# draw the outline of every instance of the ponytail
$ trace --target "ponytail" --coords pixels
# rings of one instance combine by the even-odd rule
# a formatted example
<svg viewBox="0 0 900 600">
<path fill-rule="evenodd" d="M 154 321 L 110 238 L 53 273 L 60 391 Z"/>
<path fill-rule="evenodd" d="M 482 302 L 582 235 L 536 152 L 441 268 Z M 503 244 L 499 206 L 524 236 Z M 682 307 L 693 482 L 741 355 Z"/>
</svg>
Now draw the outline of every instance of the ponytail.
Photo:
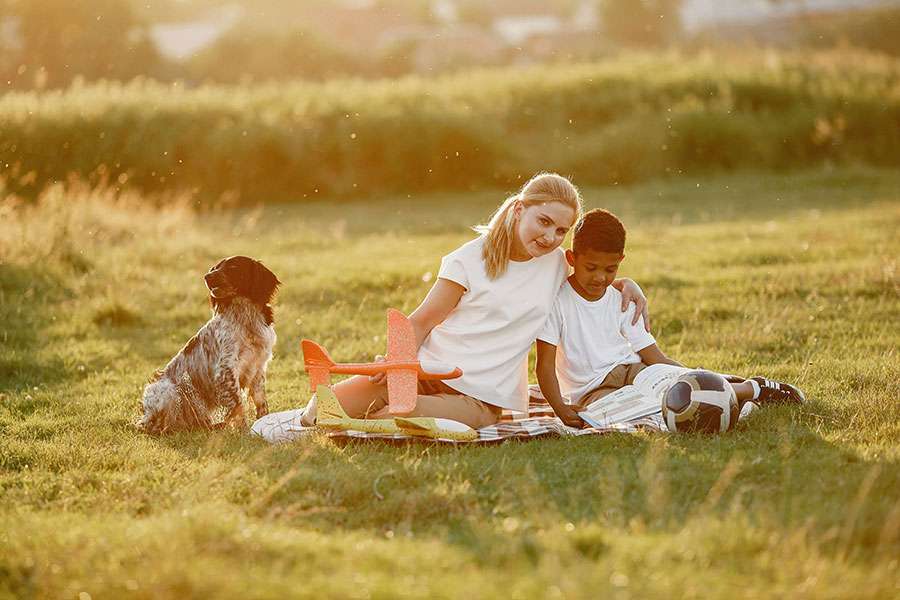
<svg viewBox="0 0 900 600">
<path fill-rule="evenodd" d="M 495 279 L 504 273 L 509 261 L 515 233 L 516 220 L 514 212 L 516 202 L 522 198 L 519 193 L 507 198 L 494 213 L 487 225 L 476 226 L 475 230 L 483 234 L 486 238 L 482 253 L 482 257 L 485 262 L 486 271 L 490 279 Z"/>
</svg>

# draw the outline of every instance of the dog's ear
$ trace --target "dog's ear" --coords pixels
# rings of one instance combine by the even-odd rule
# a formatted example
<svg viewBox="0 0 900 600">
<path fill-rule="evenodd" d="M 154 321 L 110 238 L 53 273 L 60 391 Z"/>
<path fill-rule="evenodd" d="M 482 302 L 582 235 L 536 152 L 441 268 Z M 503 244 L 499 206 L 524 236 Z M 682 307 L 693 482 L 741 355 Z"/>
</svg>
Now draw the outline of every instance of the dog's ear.
<svg viewBox="0 0 900 600">
<path fill-rule="evenodd" d="M 259 261 L 255 261 L 252 270 L 250 292 L 250 296 L 253 301 L 263 305 L 268 304 L 275 295 L 277 288 L 281 283 L 275 274 Z"/>
<path fill-rule="evenodd" d="M 225 309 L 231 302 L 231 298 L 217 298 L 213 296 L 211 292 L 208 297 L 210 307 L 213 311 L 215 313 L 219 312 Z"/>
</svg>

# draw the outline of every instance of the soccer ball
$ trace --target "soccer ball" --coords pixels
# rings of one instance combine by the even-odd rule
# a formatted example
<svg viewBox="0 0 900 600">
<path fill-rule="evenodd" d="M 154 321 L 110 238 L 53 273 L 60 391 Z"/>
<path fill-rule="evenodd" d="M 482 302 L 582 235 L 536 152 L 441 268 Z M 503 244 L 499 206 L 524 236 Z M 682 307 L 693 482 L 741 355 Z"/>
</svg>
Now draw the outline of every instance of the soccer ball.
<svg viewBox="0 0 900 600">
<path fill-rule="evenodd" d="M 663 397 L 662 408 L 662 416 L 670 432 L 693 432 L 722 433 L 731 430 L 738 419 L 739 409 L 736 394 L 728 382 L 719 374 L 702 370 L 695 370 L 680 375 Z"/>
</svg>

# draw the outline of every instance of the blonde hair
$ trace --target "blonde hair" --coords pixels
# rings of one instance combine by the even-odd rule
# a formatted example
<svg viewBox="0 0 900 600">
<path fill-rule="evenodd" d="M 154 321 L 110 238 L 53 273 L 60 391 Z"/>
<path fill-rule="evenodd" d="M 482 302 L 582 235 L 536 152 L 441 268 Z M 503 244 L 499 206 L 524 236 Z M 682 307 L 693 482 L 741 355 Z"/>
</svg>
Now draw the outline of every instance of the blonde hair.
<svg viewBox="0 0 900 600">
<path fill-rule="evenodd" d="M 539 173 L 524 184 L 518 193 L 507 198 L 494 213 L 487 225 L 477 225 L 474 229 L 486 237 L 481 256 L 485 262 L 485 269 L 490 279 L 496 279 L 506 271 L 516 233 L 515 228 L 517 222 L 514 213 L 515 202 L 521 202 L 525 207 L 552 202 L 559 202 L 574 209 L 576 221 L 582 214 L 582 203 L 580 193 L 574 184 L 565 177 L 555 173 Z"/>
</svg>

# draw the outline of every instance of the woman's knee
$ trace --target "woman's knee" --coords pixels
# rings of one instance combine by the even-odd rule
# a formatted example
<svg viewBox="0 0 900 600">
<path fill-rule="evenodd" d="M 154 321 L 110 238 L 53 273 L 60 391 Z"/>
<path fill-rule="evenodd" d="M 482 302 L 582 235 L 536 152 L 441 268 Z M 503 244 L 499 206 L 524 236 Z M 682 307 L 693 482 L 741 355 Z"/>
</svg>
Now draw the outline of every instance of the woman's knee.
<svg viewBox="0 0 900 600">
<path fill-rule="evenodd" d="M 479 413 L 479 423 L 478 427 L 472 427 L 477 429 L 494 425 L 498 423 L 502 414 L 502 409 L 494 406 L 479 402 L 481 405 L 481 409 Z"/>
<path fill-rule="evenodd" d="M 385 385 L 373 385 L 366 376 L 354 376 L 333 386 L 334 393 L 342 407 L 350 418 L 372 418 L 373 414 L 381 410 L 386 406 L 387 390 Z"/>
</svg>

